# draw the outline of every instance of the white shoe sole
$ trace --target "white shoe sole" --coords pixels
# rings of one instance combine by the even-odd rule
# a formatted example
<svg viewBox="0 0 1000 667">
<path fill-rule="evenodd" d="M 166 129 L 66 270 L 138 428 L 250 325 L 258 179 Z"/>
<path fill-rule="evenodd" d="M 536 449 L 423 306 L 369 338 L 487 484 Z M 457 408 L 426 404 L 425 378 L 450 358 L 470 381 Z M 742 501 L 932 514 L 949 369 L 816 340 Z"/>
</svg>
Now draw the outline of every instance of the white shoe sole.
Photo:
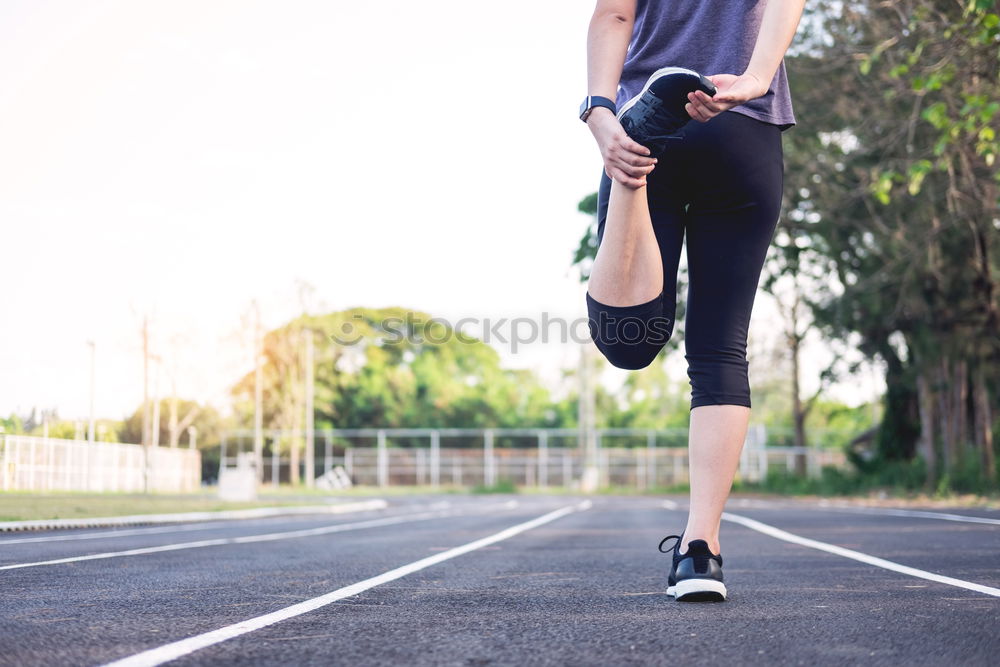
<svg viewBox="0 0 1000 667">
<path fill-rule="evenodd" d="M 618 112 L 616 116 L 620 121 L 623 114 L 636 103 L 641 96 L 647 91 L 652 83 L 659 78 L 665 75 L 679 72 L 683 73 L 687 73 L 697 77 L 700 75 L 696 72 L 686 68 L 673 66 L 659 69 L 650 76 L 642 90 L 635 96 L 626 102 Z"/>
<path fill-rule="evenodd" d="M 723 582 L 712 579 L 687 579 L 679 582 L 674 586 L 667 587 L 667 595 L 674 597 L 678 601 L 686 598 L 702 600 L 725 600 L 727 596 L 727 590 Z"/>
</svg>

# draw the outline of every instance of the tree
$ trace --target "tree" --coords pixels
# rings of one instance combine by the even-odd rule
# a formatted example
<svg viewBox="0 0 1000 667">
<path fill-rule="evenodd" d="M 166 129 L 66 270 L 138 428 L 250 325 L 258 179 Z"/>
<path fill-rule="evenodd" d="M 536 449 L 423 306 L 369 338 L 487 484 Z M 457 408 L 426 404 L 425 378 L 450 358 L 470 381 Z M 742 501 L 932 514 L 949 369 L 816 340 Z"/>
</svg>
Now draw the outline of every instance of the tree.
<svg viewBox="0 0 1000 667">
<path fill-rule="evenodd" d="M 1000 95 L 997 12 L 995 2 L 945 0 L 906 0 L 891 2 L 812 2 L 811 47 L 788 64 L 797 114 L 804 127 L 789 132 L 786 175 L 790 235 L 804 238 L 831 280 L 813 299 L 812 313 L 828 338 L 843 338 L 856 331 L 865 355 L 882 357 L 887 366 L 885 415 L 878 439 L 878 454 L 884 460 L 924 457 L 929 488 L 956 475 L 974 448 L 984 482 L 995 481 L 992 433 L 997 404 L 1000 351 L 997 287 L 1000 264 L 995 247 L 998 224 L 997 119 Z"/>
</svg>

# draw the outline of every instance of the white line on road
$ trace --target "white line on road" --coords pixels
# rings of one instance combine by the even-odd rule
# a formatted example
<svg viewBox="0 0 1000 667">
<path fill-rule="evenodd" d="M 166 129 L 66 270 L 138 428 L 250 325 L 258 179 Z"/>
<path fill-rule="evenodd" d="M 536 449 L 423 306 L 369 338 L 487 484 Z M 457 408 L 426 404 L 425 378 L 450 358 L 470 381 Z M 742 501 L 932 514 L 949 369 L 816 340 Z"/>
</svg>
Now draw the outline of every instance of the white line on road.
<svg viewBox="0 0 1000 667">
<path fill-rule="evenodd" d="M 854 513 L 884 515 L 919 518 L 936 519 L 941 520 L 992 525 L 1000 525 L 1000 519 L 948 513 L 918 510 L 912 510 L 889 508 L 873 508 L 827 505 L 820 504 L 823 509 Z"/>
<path fill-rule="evenodd" d="M 679 506 L 677 502 L 672 500 L 662 500 L 662 506 L 669 510 L 676 510 Z"/>
<path fill-rule="evenodd" d="M 585 501 L 577 505 L 564 507 L 523 523 L 508 528 L 492 535 L 411 563 L 368 579 L 265 615 L 250 619 L 216 630 L 165 645 L 110 663 L 104 667 L 155 667 L 202 649 L 300 615 L 307 613 L 442 562 L 510 538 L 529 530 L 556 520 L 571 513 L 588 509 L 591 505 L 591 501 Z"/>
<path fill-rule="evenodd" d="M 0 538 L 0 548 L 12 544 L 89 540 L 106 538 L 111 539 L 139 535 L 197 531 L 215 529 L 226 527 L 240 526 L 245 519 L 233 521 L 215 521 L 208 523 L 200 523 L 189 525 L 174 525 L 155 527 L 117 529 L 105 531 L 86 533 L 63 533 L 38 537 L 15 538 L 9 539 Z M 416 507 L 423 510 L 440 510 L 452 505 L 447 501 L 442 501 Z M 289 517 L 285 515 L 259 517 L 261 521 L 282 520 L 287 521 Z M 297 517 L 301 521 L 314 521 L 321 517 L 311 516 Z M 414 509 L 409 506 L 405 509 Z M 373 506 L 371 509 L 380 509 Z"/>
<path fill-rule="evenodd" d="M 815 508 L 830 511 L 839 511 L 852 513 L 920 518 L 993 525 L 1000 525 L 1000 519 L 934 511 L 881 507 L 872 507 L 851 505 L 829 500 L 822 500 L 815 504 L 789 503 L 778 503 L 771 501 L 741 498 L 732 500 L 731 504 L 740 507 L 767 509 L 778 509 L 811 510 Z"/>
<path fill-rule="evenodd" d="M 462 515 L 460 511 L 437 511 L 384 518 L 291 531 L 226 538 L 221 538 L 109 552 L 0 566 L 0 571 L 33 567 L 147 554 L 224 545 L 262 542 L 315 536 L 373 527 Z M 509 502 L 498 506 L 509 510 Z"/>
<path fill-rule="evenodd" d="M 228 522 L 206 524 L 202 523 L 185 526 L 173 526 L 116 530 L 82 534 L 59 535 L 27 538 L 0 539 L 0 547 L 12 544 L 35 543 L 62 541 L 75 541 L 92 539 L 125 537 L 139 535 L 197 531 L 211 529 L 217 529 L 221 526 L 229 525 Z"/>
<path fill-rule="evenodd" d="M 252 519 L 279 516 L 307 514 L 335 514 L 384 509 L 389 505 L 384 499 L 369 500 L 326 505 L 250 508 L 252 509 L 159 514 L 132 515 L 112 517 L 37 520 L 0 522 L 0 531 L 40 530 L 163 523 L 179 523 L 197 521 Z"/>
<path fill-rule="evenodd" d="M 1000 589 L 941 575 L 918 569 L 849 549 L 799 536 L 749 518 L 724 512 L 722 518 L 775 538 L 792 543 L 837 555 L 871 565 L 911 576 L 966 589 L 992 596 L 1000 597 Z"/>
</svg>

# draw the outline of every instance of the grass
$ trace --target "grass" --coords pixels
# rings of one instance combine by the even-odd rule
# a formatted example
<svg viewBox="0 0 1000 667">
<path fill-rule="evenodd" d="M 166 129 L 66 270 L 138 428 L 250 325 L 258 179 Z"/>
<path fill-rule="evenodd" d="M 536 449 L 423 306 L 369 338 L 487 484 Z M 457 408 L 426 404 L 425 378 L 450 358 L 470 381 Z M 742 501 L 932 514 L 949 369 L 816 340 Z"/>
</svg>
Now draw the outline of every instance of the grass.
<svg viewBox="0 0 1000 667">
<path fill-rule="evenodd" d="M 438 490 L 430 486 L 358 487 L 346 490 L 329 491 L 299 486 L 284 486 L 274 489 L 266 486 L 259 492 L 257 502 L 227 502 L 219 500 L 213 491 L 188 494 L 93 493 L 79 492 L 0 492 L 0 521 L 14 521 L 106 517 L 130 515 L 230 510 L 263 507 L 313 505 L 334 499 L 356 499 L 424 494 L 445 494 L 468 493 L 469 489 L 462 487 L 444 486 Z"/>
<path fill-rule="evenodd" d="M 15 521 L 49 519 L 84 518 L 147 514 L 229 510 L 281 505 L 302 505 L 302 498 L 261 497 L 257 502 L 226 502 L 219 500 L 212 494 L 188 494 L 184 495 L 108 493 L 56 493 L 2 492 L 0 496 L 0 521 Z"/>
<path fill-rule="evenodd" d="M 332 499 L 353 499 L 442 494 L 520 494 L 524 495 L 579 494 L 579 489 L 552 486 L 546 489 L 517 486 L 509 479 L 500 479 L 496 485 L 467 487 L 447 485 L 437 488 L 426 486 L 357 487 L 345 490 L 328 491 L 297 486 L 263 487 L 256 502 L 223 502 L 211 491 L 189 494 L 80 493 L 60 492 L 43 494 L 28 492 L 0 492 L 0 521 L 99 517 L 144 514 L 231 510 L 261 507 L 321 504 Z M 772 497 L 778 496 L 855 498 L 861 501 L 950 506 L 977 506 L 1000 507 L 1000 499 L 996 492 L 960 493 L 940 489 L 927 493 L 914 488 L 921 473 L 919 469 L 901 466 L 883 471 L 880 475 L 850 473 L 834 469 L 823 469 L 821 477 L 808 479 L 773 470 L 762 483 L 752 484 L 737 481 L 733 489 L 734 495 Z M 644 489 L 629 487 L 604 487 L 595 492 L 600 495 L 654 496 L 686 494 L 689 486 L 685 484 Z"/>
</svg>

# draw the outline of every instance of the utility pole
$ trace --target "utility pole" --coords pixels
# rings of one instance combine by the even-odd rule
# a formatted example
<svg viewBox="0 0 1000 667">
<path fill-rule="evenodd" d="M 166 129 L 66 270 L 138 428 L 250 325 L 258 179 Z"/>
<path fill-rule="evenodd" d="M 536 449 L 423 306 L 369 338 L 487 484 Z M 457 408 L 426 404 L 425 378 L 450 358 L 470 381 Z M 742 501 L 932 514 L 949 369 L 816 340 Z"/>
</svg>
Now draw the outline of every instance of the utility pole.
<svg viewBox="0 0 1000 667">
<path fill-rule="evenodd" d="M 589 344 L 583 343 L 580 350 L 578 419 L 580 432 L 579 437 L 579 443 L 582 465 L 581 490 L 585 492 L 593 492 L 599 484 L 599 474 L 595 427 L 595 399 L 593 383 L 591 376 Z"/>
<path fill-rule="evenodd" d="M 254 337 L 253 348 L 255 371 L 254 394 L 254 458 L 258 483 L 263 483 L 263 417 L 262 394 L 263 390 L 262 367 L 262 338 L 259 305 L 255 299 L 253 303 L 254 313 Z M 274 447 L 272 447 L 272 458 L 275 454 Z"/>
<path fill-rule="evenodd" d="M 158 447 L 160 438 L 160 377 L 162 373 L 162 361 L 160 357 L 154 355 L 153 358 L 156 363 L 156 376 L 154 385 L 153 411 L 151 441 L 151 447 Z"/>
<path fill-rule="evenodd" d="M 142 432 L 141 443 L 143 447 L 143 486 L 145 494 L 151 491 L 150 483 L 150 473 L 151 457 L 149 431 L 150 414 L 149 396 L 149 337 L 148 316 L 144 316 L 142 330 L 143 358 L 143 401 Z"/>
<path fill-rule="evenodd" d="M 170 378 L 170 395 L 168 425 L 168 433 L 169 445 L 172 449 L 178 447 L 180 434 L 179 431 L 178 416 L 177 369 L 178 365 L 177 358 L 177 347 L 178 341 L 176 336 L 171 341 L 170 364 L 169 370 Z"/>
<path fill-rule="evenodd" d="M 314 426 L 314 346 L 313 331 L 306 329 L 305 398 L 306 459 L 305 464 L 306 487 L 310 488 L 314 486 L 315 478 L 315 449 Z"/>
<path fill-rule="evenodd" d="M 90 383 L 88 436 L 88 440 L 92 445 L 95 441 L 95 367 L 96 347 L 95 342 L 91 340 L 86 342 L 90 349 Z"/>
<path fill-rule="evenodd" d="M 142 428 L 141 445 L 146 446 L 149 442 L 149 399 L 148 395 L 149 381 L 149 341 L 148 318 L 144 315 L 142 329 L 143 367 L 143 407 Z"/>
</svg>

